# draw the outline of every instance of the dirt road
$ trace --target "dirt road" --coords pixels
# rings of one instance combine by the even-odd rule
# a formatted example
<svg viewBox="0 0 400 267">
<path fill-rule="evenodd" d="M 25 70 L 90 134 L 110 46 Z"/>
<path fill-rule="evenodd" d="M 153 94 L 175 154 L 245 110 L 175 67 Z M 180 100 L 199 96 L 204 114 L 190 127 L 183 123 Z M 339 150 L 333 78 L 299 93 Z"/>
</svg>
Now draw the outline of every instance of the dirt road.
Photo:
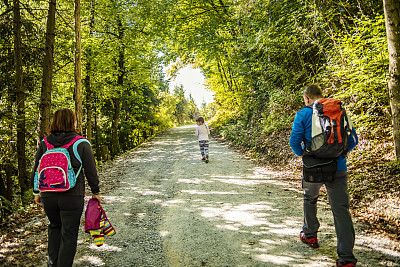
<svg viewBox="0 0 400 267">
<path fill-rule="evenodd" d="M 200 160 L 200 155 L 193 125 L 172 129 L 133 152 L 120 157 L 114 164 L 104 171 L 104 179 L 114 179 L 119 182 L 116 188 L 103 195 L 103 206 L 117 233 L 114 237 L 105 236 L 105 245 L 97 248 L 81 226 L 78 249 L 75 259 L 75 266 L 333 266 L 336 259 L 336 239 L 331 212 L 327 204 L 320 204 L 319 215 L 321 219 L 320 248 L 312 250 L 299 241 L 298 235 L 302 225 L 302 196 L 300 188 L 292 188 L 285 180 L 282 173 L 269 171 L 256 165 L 224 145 L 213 140 L 210 143 L 210 163 L 206 164 Z M 400 253 L 386 248 L 394 245 L 384 237 L 368 236 L 360 231 L 360 227 L 356 225 L 357 237 L 355 253 L 359 261 L 358 266 L 400 266 Z"/>
</svg>

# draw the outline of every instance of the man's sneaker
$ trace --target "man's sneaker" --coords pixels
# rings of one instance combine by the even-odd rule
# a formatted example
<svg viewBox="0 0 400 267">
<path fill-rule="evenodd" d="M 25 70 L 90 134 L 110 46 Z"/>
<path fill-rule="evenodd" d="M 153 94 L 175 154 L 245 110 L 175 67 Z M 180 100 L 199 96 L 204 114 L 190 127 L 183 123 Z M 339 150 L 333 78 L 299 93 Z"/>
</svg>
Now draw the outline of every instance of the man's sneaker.
<svg viewBox="0 0 400 267">
<path fill-rule="evenodd" d="M 208 163 L 209 161 L 209 157 L 210 156 L 206 155 L 205 162 Z"/>
<path fill-rule="evenodd" d="M 202 161 L 205 161 L 207 159 L 204 157 L 203 156 Z"/>
<path fill-rule="evenodd" d="M 339 260 L 336 261 L 336 266 L 339 267 L 355 267 L 355 263 L 346 261 L 344 262 L 339 262 Z"/>
<path fill-rule="evenodd" d="M 302 231 L 300 234 L 300 240 L 307 245 L 312 248 L 318 248 L 319 246 L 317 237 L 313 238 L 306 238 L 305 234 Z"/>
</svg>

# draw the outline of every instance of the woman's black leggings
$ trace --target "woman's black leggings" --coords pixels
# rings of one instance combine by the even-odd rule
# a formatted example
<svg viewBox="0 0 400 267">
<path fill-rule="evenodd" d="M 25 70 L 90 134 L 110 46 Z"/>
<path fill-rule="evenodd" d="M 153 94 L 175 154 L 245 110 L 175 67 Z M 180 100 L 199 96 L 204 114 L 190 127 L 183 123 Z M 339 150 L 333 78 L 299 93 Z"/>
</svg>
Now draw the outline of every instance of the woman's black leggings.
<svg viewBox="0 0 400 267">
<path fill-rule="evenodd" d="M 48 262 L 48 266 L 67 267 L 72 266 L 77 247 L 78 231 L 79 231 L 80 219 L 83 212 L 84 202 L 84 196 L 58 196 L 56 197 L 43 197 L 42 200 L 45 212 L 50 222 L 48 229 L 48 253 L 49 257 Z"/>
</svg>

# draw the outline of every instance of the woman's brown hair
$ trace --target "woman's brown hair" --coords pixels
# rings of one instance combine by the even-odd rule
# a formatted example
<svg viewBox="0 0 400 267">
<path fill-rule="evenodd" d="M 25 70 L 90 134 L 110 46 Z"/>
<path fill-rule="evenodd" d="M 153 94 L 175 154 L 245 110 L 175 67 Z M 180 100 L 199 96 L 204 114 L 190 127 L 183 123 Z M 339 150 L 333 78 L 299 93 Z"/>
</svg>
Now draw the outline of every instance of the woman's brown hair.
<svg viewBox="0 0 400 267">
<path fill-rule="evenodd" d="M 76 118 L 75 115 L 74 111 L 70 109 L 63 108 L 56 111 L 53 116 L 52 122 L 50 127 L 50 131 L 53 132 L 61 131 L 68 132 L 76 132 L 75 125 Z"/>
</svg>

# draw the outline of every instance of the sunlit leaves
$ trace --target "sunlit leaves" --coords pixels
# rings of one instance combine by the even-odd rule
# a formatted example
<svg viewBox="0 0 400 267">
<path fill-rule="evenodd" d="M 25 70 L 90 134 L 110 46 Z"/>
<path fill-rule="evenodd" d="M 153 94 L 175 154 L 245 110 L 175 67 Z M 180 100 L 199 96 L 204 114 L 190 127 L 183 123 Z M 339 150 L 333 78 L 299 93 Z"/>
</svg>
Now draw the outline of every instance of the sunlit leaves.
<svg viewBox="0 0 400 267">
<path fill-rule="evenodd" d="M 354 116 L 354 121 L 361 131 L 376 132 L 378 120 L 383 118 L 385 124 L 383 132 L 389 130 L 389 113 L 385 82 L 385 71 L 387 67 L 387 56 L 382 7 L 382 3 L 377 1 L 341 1 L 337 2 L 321 1 L 298 1 L 294 0 L 272 1 L 258 0 L 248 1 L 242 0 L 228 1 L 202 1 L 176 0 L 171 10 L 171 33 L 168 48 L 172 50 L 171 55 L 181 56 L 183 62 L 193 62 L 201 68 L 206 77 L 207 86 L 215 92 L 216 106 L 217 111 L 213 121 L 215 126 L 227 125 L 227 132 L 232 125 L 242 123 L 244 128 L 256 127 L 267 134 L 284 129 L 289 129 L 295 112 L 302 106 L 301 89 L 311 83 L 319 83 L 327 94 L 343 99 Z"/>
<path fill-rule="evenodd" d="M 345 100 L 348 104 L 348 108 L 354 113 L 353 119 L 362 132 L 371 134 L 384 133 L 387 137 L 390 133 L 391 125 L 389 101 L 386 86 L 386 81 L 388 61 L 388 56 L 385 29 L 385 22 L 382 14 L 372 19 L 365 17 L 357 21 L 353 32 L 338 34 L 336 38 L 338 44 L 334 49 L 337 53 L 332 53 L 327 67 L 330 74 L 330 78 L 336 85 L 332 90 L 335 96 Z M 376 127 L 379 122 L 380 127 Z"/>
</svg>

